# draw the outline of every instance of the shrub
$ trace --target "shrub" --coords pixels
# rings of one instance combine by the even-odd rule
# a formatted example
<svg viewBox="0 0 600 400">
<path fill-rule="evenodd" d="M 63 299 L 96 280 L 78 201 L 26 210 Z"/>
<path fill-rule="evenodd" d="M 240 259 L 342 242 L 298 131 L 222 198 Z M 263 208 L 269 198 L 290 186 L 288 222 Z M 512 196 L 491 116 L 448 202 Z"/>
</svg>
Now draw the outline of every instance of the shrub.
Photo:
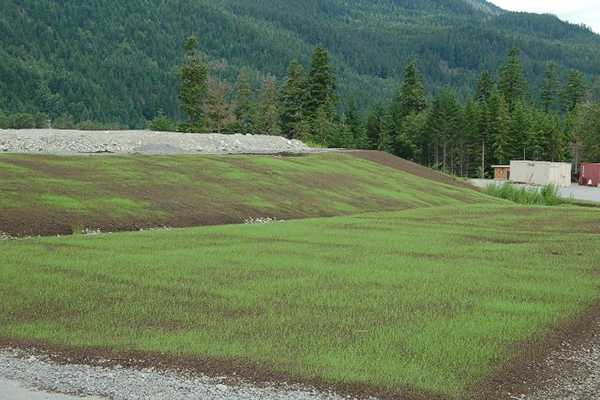
<svg viewBox="0 0 600 400">
<path fill-rule="evenodd" d="M 152 121 L 149 127 L 151 131 L 163 131 L 170 132 L 174 131 L 174 123 L 167 117 L 162 109 L 160 109 Z"/>
<path fill-rule="evenodd" d="M 553 206 L 561 203 L 561 199 L 558 188 L 551 184 L 546 185 L 540 188 L 538 187 L 517 187 L 508 183 L 502 184 L 493 183 L 486 188 L 483 192 L 489 195 L 512 201 L 519 204 L 532 205 L 542 205 Z"/>
</svg>

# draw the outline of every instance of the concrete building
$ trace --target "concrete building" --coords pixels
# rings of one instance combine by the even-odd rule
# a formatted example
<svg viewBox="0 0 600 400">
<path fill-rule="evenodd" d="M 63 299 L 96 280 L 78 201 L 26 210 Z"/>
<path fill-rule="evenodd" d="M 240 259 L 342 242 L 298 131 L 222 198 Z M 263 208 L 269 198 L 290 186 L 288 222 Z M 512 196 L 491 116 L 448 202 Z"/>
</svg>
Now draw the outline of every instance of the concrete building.
<svg viewBox="0 0 600 400">
<path fill-rule="evenodd" d="M 510 181 L 512 182 L 536 185 L 541 185 L 552 184 L 558 187 L 570 187 L 571 181 L 572 164 L 566 163 L 561 163 L 538 161 L 511 161 L 510 170 Z"/>
<path fill-rule="evenodd" d="M 510 165 L 491 165 L 494 169 L 495 173 L 494 174 L 494 179 L 497 180 L 509 180 L 510 176 Z"/>
</svg>

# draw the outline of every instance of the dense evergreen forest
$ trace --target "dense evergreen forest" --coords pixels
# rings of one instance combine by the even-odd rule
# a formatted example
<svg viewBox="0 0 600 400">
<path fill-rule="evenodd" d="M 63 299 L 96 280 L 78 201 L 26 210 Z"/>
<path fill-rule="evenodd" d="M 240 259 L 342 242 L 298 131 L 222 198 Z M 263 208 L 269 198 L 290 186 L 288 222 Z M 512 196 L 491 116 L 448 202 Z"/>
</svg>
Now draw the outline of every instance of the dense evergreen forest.
<svg viewBox="0 0 600 400">
<path fill-rule="evenodd" d="M 460 101 L 455 90 L 446 87 L 438 91 L 430 102 L 425 90 L 426 84 L 416 59 L 410 62 L 405 70 L 403 83 L 398 86 L 387 103 L 368 107 L 365 118 L 360 112 L 354 95 L 348 97 L 341 113 L 335 111 L 340 104 L 335 77 L 328 53 L 321 44 L 315 48 L 308 71 L 296 60 L 290 61 L 284 81 L 279 84 L 275 76 L 266 76 L 257 95 L 252 90 L 248 74 L 244 70 L 239 73 L 235 92 L 232 84 L 211 75 L 211 71 L 202 61 L 197 49 L 198 41 L 194 34 L 186 40 L 185 61 L 180 70 L 181 86 L 179 97 L 181 109 L 187 118 L 176 123 L 161 112 L 152 122 L 150 128 L 157 131 L 244 133 L 280 135 L 327 147 L 374 149 L 388 152 L 461 177 L 489 177 L 492 164 L 507 164 L 514 159 L 542 160 L 578 163 L 583 160 L 600 161 L 600 76 L 594 87 L 588 87 L 580 71 L 572 69 L 564 83 L 558 78 L 555 61 L 548 63 L 540 80 L 541 90 L 539 100 L 535 100 L 528 88 L 521 51 L 516 48 L 509 49 L 498 77 L 485 70 L 480 74 L 476 87 L 464 102 Z"/>
<path fill-rule="evenodd" d="M 0 0 L 0 113 L 13 115 L 10 124 L 14 126 L 47 125 L 45 114 L 58 126 L 98 127 L 106 124 L 123 127 L 144 127 L 163 109 L 167 117 L 179 120 L 183 118 L 179 106 L 179 67 L 184 61 L 184 41 L 191 31 L 199 38 L 200 58 L 208 65 L 212 82 L 231 82 L 223 88 L 225 98 L 231 100 L 239 71 L 245 70 L 251 90 L 258 91 L 268 75 L 281 82 L 291 60 L 298 59 L 298 63 L 308 69 L 314 47 L 320 43 L 327 49 L 336 81 L 338 114 L 352 94 L 356 100 L 358 109 L 364 112 L 369 105 L 381 104 L 385 108 L 395 90 L 403 81 L 405 66 L 416 58 L 424 79 L 428 102 L 445 87 L 450 87 L 460 101 L 465 101 L 475 89 L 481 70 L 488 70 L 497 78 L 510 48 L 520 48 L 529 102 L 540 104 L 543 74 L 548 62 L 554 59 L 557 77 L 564 82 L 572 69 L 580 71 L 587 87 L 591 87 L 596 76 L 600 74 L 600 37 L 584 27 L 564 23 L 554 16 L 506 12 L 482 0 L 253 0 L 125 0 Z"/>
</svg>

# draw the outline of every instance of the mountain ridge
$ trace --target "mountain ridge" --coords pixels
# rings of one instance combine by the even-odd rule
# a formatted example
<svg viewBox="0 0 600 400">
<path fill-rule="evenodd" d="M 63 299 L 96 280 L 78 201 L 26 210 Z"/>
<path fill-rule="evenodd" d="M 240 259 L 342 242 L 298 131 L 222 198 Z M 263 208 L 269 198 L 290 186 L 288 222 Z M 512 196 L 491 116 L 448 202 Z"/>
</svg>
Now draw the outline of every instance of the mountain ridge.
<svg viewBox="0 0 600 400">
<path fill-rule="evenodd" d="M 481 70 L 489 69 L 497 76 L 509 48 L 517 46 L 523 51 L 527 77 L 533 93 L 539 92 L 539 78 L 547 62 L 555 59 L 559 73 L 563 78 L 571 67 L 581 70 L 589 80 L 600 73 L 600 36 L 579 26 L 566 23 L 553 16 L 506 12 L 483 0 L 360 0 L 323 2 L 310 0 L 299 3 L 291 0 L 269 1 L 224 0 L 218 3 L 205 0 L 173 0 L 81 2 L 73 0 L 3 0 L 5 12 L 0 18 L 0 110 L 7 112 L 47 112 L 52 118 L 70 114 L 76 121 L 89 119 L 141 128 L 161 107 L 171 116 L 178 117 L 178 66 L 182 61 L 184 38 L 192 32 L 199 36 L 204 62 L 223 67 L 212 69 L 214 74 L 233 82 L 240 69 L 249 70 L 255 90 L 268 73 L 282 79 L 290 59 L 297 59 L 307 68 L 315 45 L 321 43 L 329 50 L 342 99 L 353 93 L 364 107 L 369 104 L 385 103 L 402 80 L 405 66 L 412 59 L 418 58 L 430 94 L 448 84 L 464 97 L 471 91 Z"/>
</svg>

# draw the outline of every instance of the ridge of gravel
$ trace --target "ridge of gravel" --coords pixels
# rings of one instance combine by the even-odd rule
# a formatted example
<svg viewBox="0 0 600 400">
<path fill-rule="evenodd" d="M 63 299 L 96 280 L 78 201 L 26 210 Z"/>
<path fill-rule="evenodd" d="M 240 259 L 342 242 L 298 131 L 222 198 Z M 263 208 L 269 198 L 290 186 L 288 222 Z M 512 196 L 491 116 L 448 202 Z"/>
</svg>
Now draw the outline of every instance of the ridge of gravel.
<svg viewBox="0 0 600 400">
<path fill-rule="evenodd" d="M 551 353 L 539 364 L 534 367 L 539 371 L 538 380 L 523 394 L 509 394 L 511 399 L 526 400 L 567 399 L 600 399 L 600 320 L 596 320 L 594 324 L 592 337 L 582 343 L 578 343 L 568 340 L 561 342 L 561 348 Z"/>
<path fill-rule="evenodd" d="M 280 136 L 239 134 L 229 135 L 209 133 L 201 134 L 170 132 L 157 132 L 140 130 L 118 131 L 90 131 L 39 129 L 30 129 L 26 130 L 0 130 L 0 152 L 21 153 L 91 154 L 188 154 L 279 153 L 283 152 L 296 153 L 313 152 L 317 151 L 297 140 L 290 140 Z"/>
<path fill-rule="evenodd" d="M 252 399 L 269 400 L 339 400 L 353 398 L 348 396 L 343 397 L 333 392 L 321 392 L 309 386 L 294 385 L 283 382 L 267 386 L 260 386 L 227 377 L 210 377 L 193 373 L 189 371 L 167 371 L 154 368 L 126 368 L 118 365 L 111 367 L 94 366 L 79 364 L 59 364 L 52 361 L 50 357 L 38 354 L 34 355 L 22 349 L 6 348 L 0 350 L 0 378 L 18 382 L 24 386 L 50 392 L 82 396 L 96 396 L 119 400 L 154 399 L 207 399 L 248 400 Z"/>
</svg>

